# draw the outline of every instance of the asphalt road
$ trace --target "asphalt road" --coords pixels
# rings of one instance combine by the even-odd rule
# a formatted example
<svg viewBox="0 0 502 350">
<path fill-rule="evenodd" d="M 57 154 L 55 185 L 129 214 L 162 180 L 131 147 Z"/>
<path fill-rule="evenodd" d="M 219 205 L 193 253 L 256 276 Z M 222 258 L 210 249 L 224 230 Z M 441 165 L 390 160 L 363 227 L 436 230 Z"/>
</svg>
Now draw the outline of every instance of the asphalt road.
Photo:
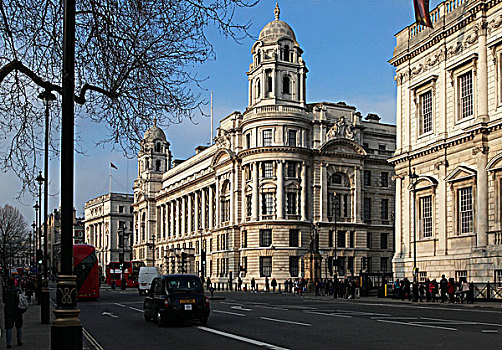
<svg viewBox="0 0 502 350">
<path fill-rule="evenodd" d="M 211 301 L 211 314 L 207 328 L 196 325 L 183 325 L 160 328 L 154 323 L 144 321 L 142 310 L 143 299 L 133 290 L 123 291 L 104 289 L 100 300 L 79 303 L 84 331 L 84 342 L 87 349 L 108 350 L 149 349 L 255 349 L 259 347 L 273 349 L 406 349 L 502 349 L 502 309 L 477 308 L 463 305 L 418 304 L 381 302 L 377 299 L 339 300 L 309 296 L 298 297 L 293 295 L 254 293 L 222 293 L 214 295 L 226 299 Z"/>
</svg>

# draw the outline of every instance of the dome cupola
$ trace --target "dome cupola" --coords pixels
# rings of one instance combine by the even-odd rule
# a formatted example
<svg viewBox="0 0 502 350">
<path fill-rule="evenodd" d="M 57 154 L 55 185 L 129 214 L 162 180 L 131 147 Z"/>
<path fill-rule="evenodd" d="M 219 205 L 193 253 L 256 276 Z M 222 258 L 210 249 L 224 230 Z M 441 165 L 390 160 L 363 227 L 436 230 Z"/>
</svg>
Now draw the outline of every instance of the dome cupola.
<svg viewBox="0 0 502 350">
<path fill-rule="evenodd" d="M 285 22 L 280 20 L 280 10 L 277 2 L 274 12 L 275 16 L 275 20 L 268 23 L 261 31 L 259 36 L 259 40 L 265 42 L 276 42 L 282 39 L 289 39 L 296 42 L 295 34 L 291 27 Z"/>
</svg>

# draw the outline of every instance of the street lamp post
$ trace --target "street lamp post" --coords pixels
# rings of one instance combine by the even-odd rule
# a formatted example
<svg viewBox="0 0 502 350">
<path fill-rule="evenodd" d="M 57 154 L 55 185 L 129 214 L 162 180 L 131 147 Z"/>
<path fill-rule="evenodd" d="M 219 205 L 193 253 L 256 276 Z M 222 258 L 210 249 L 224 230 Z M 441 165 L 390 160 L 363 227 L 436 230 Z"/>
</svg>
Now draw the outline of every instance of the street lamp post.
<svg viewBox="0 0 502 350">
<path fill-rule="evenodd" d="M 47 183 L 46 178 L 43 177 L 41 171 L 35 180 L 39 183 L 39 200 L 41 200 L 41 188 L 44 183 L 44 210 L 43 233 L 44 238 L 43 243 L 42 265 L 43 275 L 43 282 L 42 280 L 42 276 L 40 273 L 38 274 L 39 288 L 40 297 L 39 302 L 41 305 L 41 323 L 46 324 L 50 323 L 49 289 L 48 289 L 46 257 L 47 253 L 47 187 Z M 42 234 L 40 234 L 39 236 L 40 248 L 38 249 L 42 250 L 41 238 Z M 43 225 L 42 224 L 41 218 L 39 220 L 39 226 Z M 41 209 L 39 215 L 41 216 Z M 47 169 L 47 164 L 45 168 Z"/>
<path fill-rule="evenodd" d="M 411 170 L 411 163 L 409 168 L 409 175 L 411 182 L 412 190 L 413 212 L 413 298 L 413 302 L 418 302 L 418 278 L 417 259 L 417 255 L 416 232 L 416 186 L 417 180 L 419 176 L 416 174 L 415 169 Z"/>
<path fill-rule="evenodd" d="M 33 261 L 32 238 L 32 234 L 30 231 L 29 240 L 30 240 L 29 245 L 29 253 L 30 263 L 30 267 L 33 266 Z M 32 224 L 33 238 L 36 239 L 35 231 L 36 229 L 36 225 L 34 220 Z"/>
</svg>

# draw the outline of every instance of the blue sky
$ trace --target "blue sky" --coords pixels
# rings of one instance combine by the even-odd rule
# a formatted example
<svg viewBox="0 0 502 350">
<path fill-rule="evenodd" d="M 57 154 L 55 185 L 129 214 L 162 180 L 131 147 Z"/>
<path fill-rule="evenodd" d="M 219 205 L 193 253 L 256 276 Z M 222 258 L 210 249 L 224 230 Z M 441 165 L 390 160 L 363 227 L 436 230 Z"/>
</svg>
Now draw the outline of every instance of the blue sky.
<svg viewBox="0 0 502 350">
<path fill-rule="evenodd" d="M 414 18 L 412 0 L 284 0 L 279 2 L 282 20 L 288 23 L 295 32 L 297 40 L 304 51 L 303 55 L 309 70 L 307 81 L 307 102 L 329 101 L 334 102 L 342 101 L 355 106 L 365 115 L 370 112 L 380 114 L 383 122 L 395 124 L 395 106 L 396 92 L 393 67 L 386 62 L 391 58 L 395 42 L 394 34 L 413 22 Z M 83 206 L 86 201 L 109 191 L 109 163 L 113 162 L 119 170 L 112 169 L 112 192 L 132 192 L 132 185 L 137 173 L 136 159 L 127 160 L 120 151 L 111 151 L 111 146 L 97 147 L 96 143 L 106 130 L 106 126 L 92 123 L 86 120 L 77 120 L 76 130 L 83 141 L 81 145 L 86 155 L 77 154 L 75 158 L 75 205 L 78 216 L 83 216 Z M 251 61 L 250 49 L 255 39 L 246 38 L 240 43 L 220 37 L 212 31 L 209 36 L 216 53 L 216 60 L 194 68 L 199 77 L 208 77 L 203 86 L 208 90 L 201 93 L 208 101 L 211 90 L 214 94 L 215 129 L 218 125 L 218 121 L 235 110 L 242 111 L 247 107 L 248 86 L 246 72 Z M 187 158 L 194 154 L 195 146 L 209 143 L 209 119 L 198 115 L 193 123 L 189 121 L 164 129 L 169 140 L 174 158 Z M 1 173 L 0 178 L 0 206 L 8 203 L 19 208 L 29 223 L 33 221 L 33 197 L 24 197 L 19 201 L 15 199 L 20 188 L 19 181 L 12 173 Z M 250 32 L 256 39 L 263 27 L 274 18 L 275 0 L 262 0 L 255 8 L 238 10 L 237 19 L 245 22 L 251 19 L 252 25 Z M 49 209 L 58 208 L 59 163 L 52 161 Z M 431 9 L 441 1 L 431 0 Z M 211 108 L 207 104 L 206 113 Z"/>
</svg>

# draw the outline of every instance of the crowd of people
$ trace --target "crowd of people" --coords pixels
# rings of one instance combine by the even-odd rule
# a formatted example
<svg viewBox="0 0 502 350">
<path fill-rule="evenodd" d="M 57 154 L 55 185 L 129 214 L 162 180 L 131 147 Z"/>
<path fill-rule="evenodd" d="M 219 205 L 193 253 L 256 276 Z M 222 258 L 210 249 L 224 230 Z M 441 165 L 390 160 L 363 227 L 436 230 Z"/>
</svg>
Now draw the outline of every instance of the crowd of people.
<svg viewBox="0 0 502 350">
<path fill-rule="evenodd" d="M 473 284 L 467 282 L 466 278 L 462 278 L 457 282 L 452 278 L 446 279 L 445 275 L 443 274 L 439 282 L 435 279 L 431 279 L 427 278 L 418 284 L 418 292 L 417 299 L 422 303 L 424 299 L 428 302 L 434 302 L 439 301 L 442 303 L 462 303 L 466 302 L 471 303 L 473 302 Z M 393 292 L 394 298 L 404 300 L 406 299 L 411 300 L 413 296 L 412 282 L 407 278 L 401 279 L 403 280 L 396 279 L 393 284 Z"/>
</svg>

